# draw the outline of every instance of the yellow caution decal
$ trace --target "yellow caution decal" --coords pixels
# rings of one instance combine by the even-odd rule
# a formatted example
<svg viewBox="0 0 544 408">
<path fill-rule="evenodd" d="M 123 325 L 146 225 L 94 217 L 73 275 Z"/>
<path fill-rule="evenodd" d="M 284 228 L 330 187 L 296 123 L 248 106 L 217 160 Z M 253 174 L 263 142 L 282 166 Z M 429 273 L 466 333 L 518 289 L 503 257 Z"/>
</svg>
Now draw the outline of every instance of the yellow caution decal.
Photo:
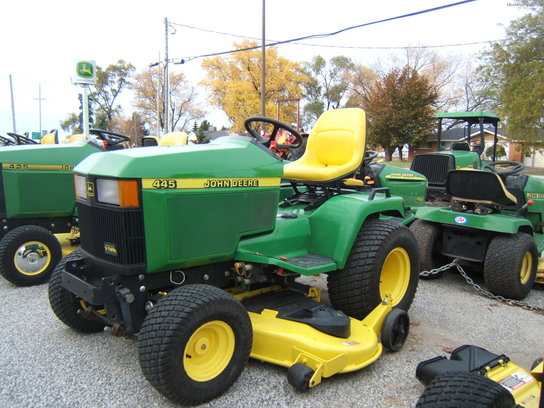
<svg viewBox="0 0 544 408">
<path fill-rule="evenodd" d="M 38 171 L 72 171 L 76 165 L 60 164 L 35 164 L 13 163 L 2 163 L 2 169 L 7 170 L 18 170 L 29 171 L 33 170 Z"/>
<path fill-rule="evenodd" d="M 392 173 L 390 174 L 385 176 L 386 179 L 398 179 L 417 180 L 422 180 L 420 181 L 427 180 L 423 177 L 417 176 L 413 174 L 409 173 Z"/>
<path fill-rule="evenodd" d="M 267 187 L 275 187 L 280 185 L 280 177 L 270 177 L 268 178 L 204 178 L 192 179 L 170 178 L 150 178 L 142 179 L 142 189 L 204 189 L 227 188 L 244 188 Z"/>
</svg>

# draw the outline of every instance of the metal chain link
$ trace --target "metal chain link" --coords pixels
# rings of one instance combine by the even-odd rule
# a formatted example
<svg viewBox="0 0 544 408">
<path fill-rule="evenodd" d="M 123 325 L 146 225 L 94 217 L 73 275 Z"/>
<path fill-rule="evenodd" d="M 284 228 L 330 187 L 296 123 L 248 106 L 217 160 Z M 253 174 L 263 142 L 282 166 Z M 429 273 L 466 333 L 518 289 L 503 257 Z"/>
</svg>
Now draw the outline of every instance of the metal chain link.
<svg viewBox="0 0 544 408">
<path fill-rule="evenodd" d="M 444 272 L 454 266 L 458 265 L 458 259 L 456 258 L 450 263 L 445 265 L 438 268 L 432 269 L 429 271 L 421 271 L 419 275 L 421 277 L 426 277 L 440 274 Z"/>
<path fill-rule="evenodd" d="M 461 275 L 472 288 L 476 290 L 480 294 L 488 298 L 506 303 L 510 305 L 521 307 L 527 310 L 534 311 L 541 313 L 544 313 L 544 307 L 532 305 L 529 305 L 528 303 L 506 298 L 499 295 L 495 295 L 484 289 L 470 278 L 458 262 L 458 257 L 454 261 L 441 267 L 433 269 L 429 271 L 424 271 L 420 272 L 420 277 L 425 277 L 439 274 L 449 269 L 453 266 L 455 266 Z"/>
</svg>

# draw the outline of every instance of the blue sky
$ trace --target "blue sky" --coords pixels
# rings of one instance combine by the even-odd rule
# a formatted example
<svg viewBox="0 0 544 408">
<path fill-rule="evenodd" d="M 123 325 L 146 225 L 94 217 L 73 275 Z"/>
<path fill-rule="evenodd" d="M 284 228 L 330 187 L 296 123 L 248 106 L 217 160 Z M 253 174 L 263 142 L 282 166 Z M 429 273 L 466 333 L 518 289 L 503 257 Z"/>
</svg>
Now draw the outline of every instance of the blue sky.
<svg viewBox="0 0 544 408">
<path fill-rule="evenodd" d="M 98 0 L 91 2 L 22 0 L 2 6 L 9 11 L 0 13 L 0 135 L 12 130 L 12 122 L 9 75 L 13 78 L 17 131 L 21 133 L 39 129 L 38 89 L 41 84 L 42 99 L 42 129 L 60 128 L 58 123 L 71 112 L 77 112 L 79 87 L 72 84 L 70 79 L 75 59 L 89 59 L 104 67 L 121 59 L 131 63 L 140 71 L 164 54 L 164 17 L 171 22 L 237 35 L 261 38 L 262 0 L 209 0 L 187 1 L 155 0 L 151 2 L 119 0 L 110 1 Z M 357 62 L 370 65 L 398 51 L 339 47 L 398 47 L 414 45 L 444 45 L 496 40 L 504 37 L 504 27 L 521 14 L 511 0 L 478 0 L 474 2 L 422 15 L 357 29 L 330 38 L 307 40 L 300 45 L 288 44 L 279 47 L 279 53 L 286 58 L 304 62 L 319 54 L 324 56 L 347 55 Z M 284 40 L 312 34 L 326 33 L 352 26 L 452 3 L 455 0 L 266 0 L 266 37 L 271 40 Z M 229 50 L 238 38 L 197 30 L 175 25 L 169 38 L 170 59 Z M 195 85 L 202 78 L 201 59 L 196 59 L 183 65 L 170 65 L 172 72 L 184 72 Z M 486 45 L 437 48 L 442 55 L 475 55 Z M 209 118 L 216 125 L 226 124 L 224 116 L 212 111 Z M 205 105 L 205 89 L 201 88 L 199 92 Z M 128 101 L 124 101 L 125 112 L 132 109 Z"/>
</svg>

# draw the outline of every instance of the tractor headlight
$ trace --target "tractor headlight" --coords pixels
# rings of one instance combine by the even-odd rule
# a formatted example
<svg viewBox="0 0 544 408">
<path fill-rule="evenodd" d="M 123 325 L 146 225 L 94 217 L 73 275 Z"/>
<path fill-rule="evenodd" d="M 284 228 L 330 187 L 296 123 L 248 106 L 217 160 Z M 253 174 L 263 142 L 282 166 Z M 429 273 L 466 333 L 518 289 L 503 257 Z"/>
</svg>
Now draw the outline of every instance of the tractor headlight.
<svg viewBox="0 0 544 408">
<path fill-rule="evenodd" d="M 102 203 L 114 205 L 122 207 L 139 207 L 139 199 L 138 182 L 134 180 L 103 179 L 99 178 L 96 181 L 97 201 Z"/>
<path fill-rule="evenodd" d="M 86 181 L 85 177 L 81 175 L 76 174 L 74 175 L 75 191 L 76 197 L 82 199 L 86 199 L 87 197 L 87 190 Z"/>
</svg>

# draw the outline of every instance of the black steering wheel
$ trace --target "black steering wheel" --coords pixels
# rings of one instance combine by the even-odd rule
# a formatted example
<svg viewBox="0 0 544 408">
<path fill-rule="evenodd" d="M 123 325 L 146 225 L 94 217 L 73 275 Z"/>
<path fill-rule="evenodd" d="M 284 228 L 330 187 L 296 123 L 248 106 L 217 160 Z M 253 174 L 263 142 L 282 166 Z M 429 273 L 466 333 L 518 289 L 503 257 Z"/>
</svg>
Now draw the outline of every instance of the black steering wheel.
<svg viewBox="0 0 544 408">
<path fill-rule="evenodd" d="M 521 172 L 524 168 L 524 164 L 520 162 L 514 161 L 496 161 L 485 164 L 481 169 L 488 169 L 493 172 L 497 174 L 502 176 L 506 176 L 514 174 Z M 509 168 L 503 169 L 498 169 L 497 166 L 510 166 Z"/>
<path fill-rule="evenodd" d="M 119 144 L 131 140 L 128 136 L 105 130 L 92 128 L 88 131 L 92 134 L 95 135 L 100 139 L 106 142 L 108 146 L 115 146 Z"/>
<path fill-rule="evenodd" d="M 31 144 L 38 144 L 38 142 L 25 136 L 19 134 L 8 132 L 7 131 L 7 135 L 13 137 L 16 141 L 18 145 Z"/>
<path fill-rule="evenodd" d="M 363 161 L 365 165 L 369 165 L 372 161 L 374 159 L 377 157 L 378 157 L 379 152 L 374 150 L 367 150 L 369 149 L 365 150 Z"/>
<path fill-rule="evenodd" d="M 7 146 L 11 145 L 15 145 L 15 144 L 14 140 L 8 138 L 3 136 L 0 136 L 0 144 Z"/>
<path fill-rule="evenodd" d="M 282 122 L 268 117 L 258 116 L 253 116 L 246 119 L 244 124 L 245 128 L 250 135 L 267 147 L 270 147 L 270 143 L 275 140 L 278 131 L 281 129 L 285 130 L 295 137 L 295 143 L 291 144 L 278 144 L 275 146 L 279 149 L 296 149 L 304 145 L 304 140 L 301 134 L 296 130 L 290 126 Z M 251 127 L 252 124 L 257 122 L 271 124 L 273 128 L 271 135 L 267 138 L 261 136 L 255 129 Z"/>
</svg>

